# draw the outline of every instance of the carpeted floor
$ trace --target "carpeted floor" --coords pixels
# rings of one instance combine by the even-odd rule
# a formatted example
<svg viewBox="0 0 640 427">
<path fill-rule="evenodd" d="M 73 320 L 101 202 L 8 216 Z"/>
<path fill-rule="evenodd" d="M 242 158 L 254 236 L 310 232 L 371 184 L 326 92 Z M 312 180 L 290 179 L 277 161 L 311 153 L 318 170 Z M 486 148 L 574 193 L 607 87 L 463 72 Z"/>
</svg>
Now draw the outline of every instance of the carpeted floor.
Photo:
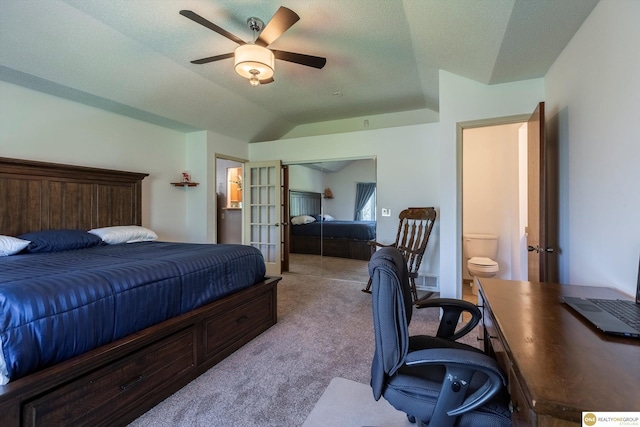
<svg viewBox="0 0 640 427">
<path fill-rule="evenodd" d="M 369 383 L 370 365 L 374 347 L 371 317 L 370 295 L 360 291 L 368 279 L 367 262 L 359 262 L 346 268 L 344 276 L 353 280 L 334 279 L 316 275 L 302 274 L 304 267 L 285 274 L 278 287 L 278 323 L 132 423 L 133 427 L 182 426 L 301 426 L 314 407 L 333 378 L 339 377 L 365 385 Z M 436 333 L 438 310 L 415 310 L 410 333 Z M 471 333 L 466 339 L 475 345 L 475 336 Z M 329 266 L 328 272 L 338 273 L 338 268 Z"/>
<path fill-rule="evenodd" d="M 299 254 L 290 254 L 290 268 L 289 273 L 306 275 L 365 283 L 366 284 L 369 278 L 368 267 L 368 262 L 366 261 L 342 258 L 313 255 Z"/>
</svg>

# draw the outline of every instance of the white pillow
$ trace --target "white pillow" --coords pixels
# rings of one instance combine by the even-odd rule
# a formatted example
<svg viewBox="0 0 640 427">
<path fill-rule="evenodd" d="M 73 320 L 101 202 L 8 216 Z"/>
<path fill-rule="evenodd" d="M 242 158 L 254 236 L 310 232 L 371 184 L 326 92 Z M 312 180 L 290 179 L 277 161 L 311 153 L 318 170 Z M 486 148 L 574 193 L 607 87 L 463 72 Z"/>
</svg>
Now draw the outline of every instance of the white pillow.
<svg viewBox="0 0 640 427">
<path fill-rule="evenodd" d="M 331 221 L 335 220 L 335 218 L 328 214 L 324 214 L 323 216 L 322 214 L 323 221 Z"/>
<path fill-rule="evenodd" d="M 9 256 L 17 253 L 21 251 L 26 248 L 30 241 L 17 238 L 16 237 L 0 235 L 0 256 Z"/>
<path fill-rule="evenodd" d="M 119 226 L 107 227 L 89 230 L 88 232 L 101 238 L 105 243 L 110 244 L 131 243 L 145 241 L 154 241 L 158 239 L 157 234 L 151 230 L 144 227 L 132 225 L 133 226 Z"/>
<path fill-rule="evenodd" d="M 315 221 L 315 218 L 311 216 L 307 215 L 302 215 L 300 216 L 296 216 L 291 219 L 291 223 L 294 225 L 298 225 L 307 224 Z"/>
</svg>

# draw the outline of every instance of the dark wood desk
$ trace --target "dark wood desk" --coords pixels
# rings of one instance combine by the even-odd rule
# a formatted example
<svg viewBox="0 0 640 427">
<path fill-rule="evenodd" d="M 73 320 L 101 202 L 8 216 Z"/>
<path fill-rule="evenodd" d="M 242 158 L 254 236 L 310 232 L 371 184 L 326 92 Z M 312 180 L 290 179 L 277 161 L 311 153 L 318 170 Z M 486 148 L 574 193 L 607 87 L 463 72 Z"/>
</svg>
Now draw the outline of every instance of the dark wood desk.
<svg viewBox="0 0 640 427">
<path fill-rule="evenodd" d="M 600 332 L 559 300 L 561 295 L 629 299 L 629 297 L 611 288 L 592 287 L 489 279 L 481 279 L 478 304 L 482 306 L 485 350 L 495 356 L 509 377 L 509 390 L 514 408 L 513 426 L 580 426 L 582 411 L 640 411 L 640 340 L 610 336 Z"/>
</svg>

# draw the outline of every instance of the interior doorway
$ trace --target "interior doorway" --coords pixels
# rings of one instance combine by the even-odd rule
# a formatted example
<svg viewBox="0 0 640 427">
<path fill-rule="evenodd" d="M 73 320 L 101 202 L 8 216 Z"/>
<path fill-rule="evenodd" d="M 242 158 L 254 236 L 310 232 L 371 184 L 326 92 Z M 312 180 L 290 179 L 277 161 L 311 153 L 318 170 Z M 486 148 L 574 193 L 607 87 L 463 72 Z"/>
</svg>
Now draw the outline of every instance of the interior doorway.
<svg viewBox="0 0 640 427">
<path fill-rule="evenodd" d="M 217 243 L 226 244 L 242 244 L 242 224 L 243 190 L 242 175 L 244 163 L 238 160 L 216 157 L 216 206 L 217 218 L 216 227 Z"/>
<path fill-rule="evenodd" d="M 498 242 L 497 253 L 493 256 L 485 255 L 498 263 L 499 270 L 494 277 L 509 280 L 527 280 L 527 257 L 526 240 L 527 210 L 527 121 L 516 122 L 463 128 L 462 139 L 462 255 L 462 273 L 463 295 L 473 285 L 467 267 L 467 258 L 464 253 L 464 235 L 473 234 L 496 236 Z"/>
<path fill-rule="evenodd" d="M 468 233 L 496 235 L 498 239 L 498 253 L 495 261 L 499 263 L 500 269 L 496 277 L 505 279 L 526 280 L 526 249 L 524 242 L 527 206 L 526 181 L 527 159 L 526 155 L 526 123 L 509 124 L 465 129 L 463 135 L 463 235 Z M 470 279 L 467 270 L 463 267 L 463 278 Z M 521 131 L 525 125 L 524 135 Z"/>
</svg>

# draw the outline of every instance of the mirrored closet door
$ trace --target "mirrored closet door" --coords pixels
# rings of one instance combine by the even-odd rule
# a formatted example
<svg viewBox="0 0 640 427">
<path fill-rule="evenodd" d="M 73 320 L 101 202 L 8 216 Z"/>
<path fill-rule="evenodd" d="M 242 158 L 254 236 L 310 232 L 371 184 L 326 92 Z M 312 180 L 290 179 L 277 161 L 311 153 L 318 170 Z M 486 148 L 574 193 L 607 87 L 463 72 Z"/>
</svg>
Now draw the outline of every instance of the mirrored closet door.
<svg viewBox="0 0 640 427">
<path fill-rule="evenodd" d="M 289 221 L 290 245 L 289 268 L 291 272 L 326 277 L 362 281 L 368 279 L 367 264 L 370 253 L 369 240 L 375 240 L 376 230 L 375 214 L 376 186 L 376 158 L 289 164 Z"/>
</svg>

